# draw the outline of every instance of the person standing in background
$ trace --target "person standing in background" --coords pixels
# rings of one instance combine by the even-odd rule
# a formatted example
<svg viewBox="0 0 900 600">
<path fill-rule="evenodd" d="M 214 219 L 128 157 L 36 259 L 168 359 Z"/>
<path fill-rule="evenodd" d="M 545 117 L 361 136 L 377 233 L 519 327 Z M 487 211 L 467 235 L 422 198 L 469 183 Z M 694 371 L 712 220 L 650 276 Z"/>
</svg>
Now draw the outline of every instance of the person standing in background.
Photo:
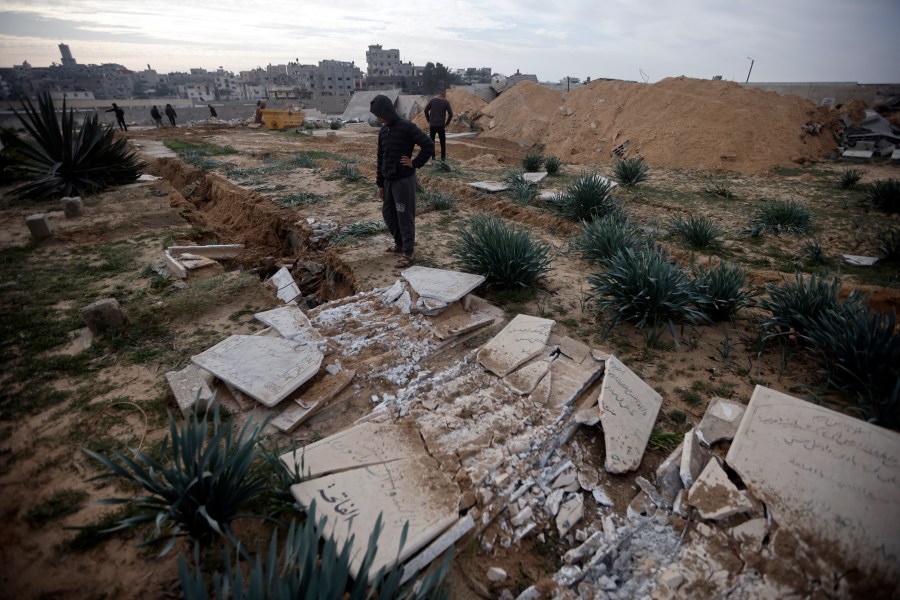
<svg viewBox="0 0 900 600">
<path fill-rule="evenodd" d="M 159 111 L 156 105 L 153 105 L 150 112 L 151 116 L 154 121 L 156 127 L 158 128 L 163 127 L 162 116 Z"/>
<path fill-rule="evenodd" d="M 426 105 L 424 109 L 424 115 L 429 124 L 430 136 L 432 143 L 434 143 L 436 134 L 440 139 L 441 158 L 442 163 L 446 158 L 446 133 L 445 128 L 452 122 L 453 112 L 450 104 L 446 97 L 446 90 L 441 90 L 437 97 L 431 99 Z"/>
<path fill-rule="evenodd" d="M 105 111 L 106 112 L 114 112 L 120 129 L 127 132 L 127 126 L 125 122 L 124 115 L 124 110 L 119 107 L 116 103 L 112 103 L 112 108 Z"/>
<path fill-rule="evenodd" d="M 214 107 L 210 104 L 208 104 L 208 106 L 210 113 L 211 118 L 217 118 L 217 113 Z"/>
<path fill-rule="evenodd" d="M 165 111 L 164 111 L 170 122 L 173 127 L 177 127 L 175 119 L 177 116 L 175 109 L 170 104 L 166 104 Z"/>
</svg>

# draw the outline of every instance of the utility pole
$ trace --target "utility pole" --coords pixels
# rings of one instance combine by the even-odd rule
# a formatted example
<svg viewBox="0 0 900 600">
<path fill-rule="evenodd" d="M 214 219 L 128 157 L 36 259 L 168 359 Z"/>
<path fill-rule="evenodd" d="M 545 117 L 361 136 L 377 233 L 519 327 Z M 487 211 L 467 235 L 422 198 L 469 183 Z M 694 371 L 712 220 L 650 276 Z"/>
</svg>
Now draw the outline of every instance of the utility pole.
<svg viewBox="0 0 900 600">
<path fill-rule="evenodd" d="M 750 66 L 750 68 L 748 72 L 747 78 L 745 82 L 745 83 L 749 83 L 750 72 L 751 74 L 754 63 L 754 59 L 750 57 L 746 57 L 751 61 Z"/>
</svg>

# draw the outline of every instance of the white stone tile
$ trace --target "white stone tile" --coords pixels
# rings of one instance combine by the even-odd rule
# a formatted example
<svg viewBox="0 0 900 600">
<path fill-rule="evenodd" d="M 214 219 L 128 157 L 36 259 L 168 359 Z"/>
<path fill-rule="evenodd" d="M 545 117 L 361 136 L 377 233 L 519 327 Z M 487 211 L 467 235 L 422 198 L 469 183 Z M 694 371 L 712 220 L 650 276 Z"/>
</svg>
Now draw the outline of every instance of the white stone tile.
<svg viewBox="0 0 900 600">
<path fill-rule="evenodd" d="M 175 397 L 178 406 L 184 416 L 189 416 L 193 410 L 204 411 L 213 395 L 209 386 L 196 365 L 189 364 L 183 370 L 166 372 L 165 376 Z"/>
<path fill-rule="evenodd" d="M 841 256 L 845 262 L 851 265 L 858 266 L 871 266 L 875 264 L 879 259 L 876 257 L 867 257 L 869 256 L 852 255 L 846 254 Z"/>
<path fill-rule="evenodd" d="M 584 513 L 583 498 L 581 494 L 577 493 L 571 498 L 567 500 L 560 505 L 559 512 L 556 516 L 556 524 L 560 537 L 565 536 L 582 518 Z"/>
<path fill-rule="evenodd" d="M 313 416 L 349 385 L 355 375 L 355 370 L 344 370 L 335 374 L 324 377 L 312 388 L 305 393 L 302 398 L 297 398 L 286 407 L 279 416 L 272 420 L 272 425 L 283 432 L 289 433 Z"/>
<path fill-rule="evenodd" d="M 474 522 L 471 515 L 468 514 L 461 518 L 449 529 L 434 540 L 416 556 L 403 565 L 403 575 L 401 579 L 401 585 L 407 581 L 419 571 L 437 558 L 467 533 L 474 528 Z"/>
<path fill-rule="evenodd" d="M 557 408 L 568 406 L 577 401 L 585 391 L 589 389 L 593 383 L 599 379 L 605 370 L 605 363 L 589 361 L 579 364 L 564 355 L 559 355 L 551 365 L 552 384 L 550 395 L 550 406 Z"/>
<path fill-rule="evenodd" d="M 533 183 L 538 183 L 547 177 L 548 173 L 545 171 L 541 172 L 527 172 L 522 174 L 522 178 L 526 181 Z"/>
<path fill-rule="evenodd" d="M 779 525 L 834 544 L 834 551 L 863 570 L 876 569 L 896 575 L 897 559 L 900 551 L 900 434 L 860 420 L 761 386 L 757 386 L 726 458 L 728 465 L 736 471 L 750 491 L 765 503 Z"/>
<path fill-rule="evenodd" d="M 449 304 L 458 301 L 484 282 L 485 276 L 420 266 L 413 266 L 401 272 L 402 277 L 407 280 L 415 292 L 420 296 Z"/>
<path fill-rule="evenodd" d="M 566 335 L 559 340 L 559 348 L 562 353 L 578 364 L 582 364 L 591 354 L 591 348 L 582 342 L 574 339 Z"/>
<path fill-rule="evenodd" d="M 521 314 L 515 317 L 502 331 L 478 350 L 477 359 L 486 369 L 502 377 L 542 352 L 555 321 Z"/>
<path fill-rule="evenodd" d="M 254 314 L 256 319 L 276 330 L 281 337 L 293 341 L 315 343 L 323 342 L 324 338 L 316 330 L 300 307 L 294 304 L 290 304 L 278 308 Z"/>
<path fill-rule="evenodd" d="M 270 408 L 285 398 L 318 372 L 323 356 L 315 346 L 272 337 L 240 335 L 234 335 L 202 353 L 192 357 L 193 362 Z"/>
<path fill-rule="evenodd" d="M 301 296 L 300 290 L 290 272 L 286 267 L 281 267 L 272 277 L 268 282 L 271 285 L 275 288 L 277 297 L 286 303 L 293 301 Z"/>
<path fill-rule="evenodd" d="M 504 383 L 513 391 L 521 395 L 528 395 L 532 393 L 540 382 L 547 374 L 550 367 L 550 363 L 544 360 L 536 360 L 525 365 L 506 375 L 503 379 Z"/>
<path fill-rule="evenodd" d="M 467 184 L 470 186 L 481 191 L 492 193 L 501 192 L 506 190 L 510 187 L 505 183 L 494 181 L 480 181 L 478 182 L 474 182 Z"/>
<path fill-rule="evenodd" d="M 609 473 L 622 473 L 636 469 L 640 464 L 662 401 L 661 396 L 614 356 L 610 356 L 606 362 L 604 379 L 599 398 L 600 418 L 604 434 L 606 452 L 605 467 Z"/>
<path fill-rule="evenodd" d="M 702 447 L 694 427 L 685 434 L 682 446 L 682 452 L 679 470 L 683 485 L 686 489 L 690 489 L 704 468 L 710 456 L 709 451 Z"/>
<path fill-rule="evenodd" d="M 710 400 L 708 408 L 700 424 L 697 428 L 697 434 L 701 442 L 709 446 L 719 441 L 731 440 L 737 431 L 745 410 L 745 406 L 739 403 L 715 397 Z"/>
</svg>

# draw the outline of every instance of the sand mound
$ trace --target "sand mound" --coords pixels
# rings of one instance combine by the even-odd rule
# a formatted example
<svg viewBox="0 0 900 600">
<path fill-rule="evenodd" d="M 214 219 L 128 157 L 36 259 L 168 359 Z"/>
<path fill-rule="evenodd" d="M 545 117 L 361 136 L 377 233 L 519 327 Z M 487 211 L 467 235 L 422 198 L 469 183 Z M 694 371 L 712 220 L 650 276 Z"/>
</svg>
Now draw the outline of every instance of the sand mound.
<svg viewBox="0 0 900 600">
<path fill-rule="evenodd" d="M 478 124 L 483 130 L 482 137 L 501 138 L 515 142 L 524 148 L 542 144 L 544 154 L 559 156 L 565 162 L 585 164 L 605 163 L 617 159 L 612 150 L 625 143 L 627 157 L 642 156 L 650 163 L 678 168 L 723 169 L 746 173 L 758 173 L 777 166 L 786 166 L 799 157 L 824 158 L 837 146 L 830 131 L 838 126 L 838 113 L 796 96 L 784 96 L 758 89 L 744 88 L 732 82 L 679 78 L 666 79 L 652 85 L 615 81 L 600 81 L 579 87 L 567 94 L 530 82 L 523 82 L 506 91 L 482 110 Z M 810 120 L 827 126 L 816 136 L 805 134 L 800 128 Z"/>
<path fill-rule="evenodd" d="M 451 125 L 447 127 L 447 131 L 451 133 L 468 132 L 470 128 L 467 122 L 474 122 L 481 112 L 483 108 L 487 106 L 487 102 L 472 94 L 461 89 L 450 89 L 447 93 L 447 100 L 450 102 L 454 115 Z M 424 117 L 424 113 L 419 113 L 411 120 L 424 131 L 428 132 L 428 124 Z M 466 118 L 460 119 L 461 115 Z"/>
</svg>

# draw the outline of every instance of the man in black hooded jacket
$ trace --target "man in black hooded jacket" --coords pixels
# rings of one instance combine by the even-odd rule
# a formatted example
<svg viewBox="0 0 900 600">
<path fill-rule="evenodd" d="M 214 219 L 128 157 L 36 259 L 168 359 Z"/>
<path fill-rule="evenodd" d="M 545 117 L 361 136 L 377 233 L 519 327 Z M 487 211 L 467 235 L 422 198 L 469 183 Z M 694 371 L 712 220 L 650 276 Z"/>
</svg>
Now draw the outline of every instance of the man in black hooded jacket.
<svg viewBox="0 0 900 600">
<path fill-rule="evenodd" d="M 391 101 L 386 95 L 378 95 L 370 102 L 370 110 L 382 124 L 378 138 L 376 182 L 379 196 L 382 200 L 382 214 L 388 229 L 396 241 L 390 251 L 403 254 L 394 267 L 403 268 L 412 265 L 414 258 L 415 234 L 415 204 L 416 184 L 415 169 L 423 167 L 434 154 L 434 145 L 429 136 L 415 125 L 397 114 Z M 417 144 L 421 149 L 415 158 L 411 157 Z"/>
</svg>

